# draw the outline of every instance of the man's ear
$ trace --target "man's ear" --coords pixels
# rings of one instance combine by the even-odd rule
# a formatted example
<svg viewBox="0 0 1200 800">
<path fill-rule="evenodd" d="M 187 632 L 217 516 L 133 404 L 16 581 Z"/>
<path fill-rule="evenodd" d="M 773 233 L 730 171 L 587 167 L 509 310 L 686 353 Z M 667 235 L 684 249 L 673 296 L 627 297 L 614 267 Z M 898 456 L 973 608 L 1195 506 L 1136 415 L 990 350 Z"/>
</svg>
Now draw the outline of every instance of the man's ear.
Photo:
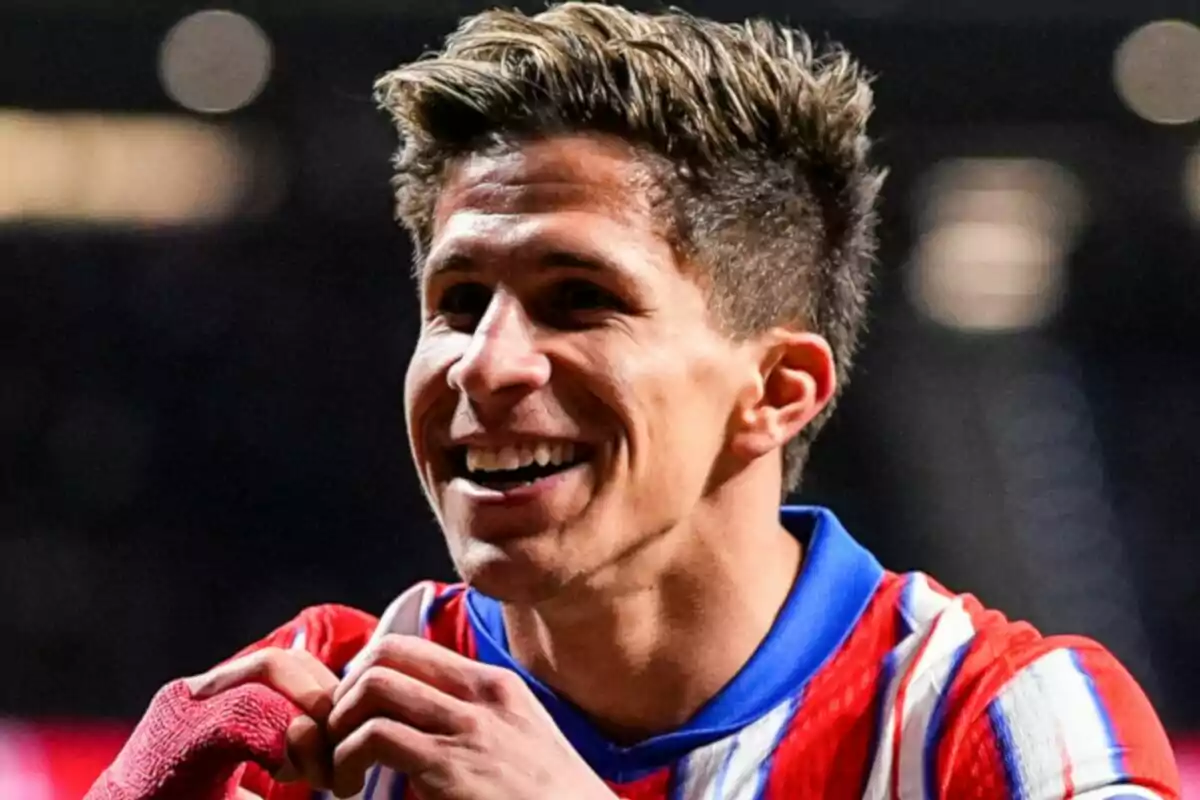
<svg viewBox="0 0 1200 800">
<path fill-rule="evenodd" d="M 794 437 L 826 407 L 834 395 L 837 385 L 835 360 L 830 345 L 819 334 L 772 328 L 759 339 L 762 357 L 754 391 L 746 391 L 734 422 L 731 443 L 735 452 L 748 461 L 781 448 Z"/>
</svg>

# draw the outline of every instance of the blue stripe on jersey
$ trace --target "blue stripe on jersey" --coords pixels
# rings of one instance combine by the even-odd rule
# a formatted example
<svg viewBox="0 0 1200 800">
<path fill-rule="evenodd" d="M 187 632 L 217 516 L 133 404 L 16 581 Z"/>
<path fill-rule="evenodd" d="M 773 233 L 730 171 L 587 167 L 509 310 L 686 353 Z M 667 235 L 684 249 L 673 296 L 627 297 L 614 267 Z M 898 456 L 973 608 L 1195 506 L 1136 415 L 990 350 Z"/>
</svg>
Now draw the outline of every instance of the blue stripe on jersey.
<svg viewBox="0 0 1200 800">
<path fill-rule="evenodd" d="M 945 730 L 946 705 L 952 688 L 961 669 L 970 645 L 969 641 L 958 647 L 952 655 L 952 664 L 943 687 L 932 712 L 926 734 L 923 759 L 925 793 L 926 800 L 936 800 L 938 795 L 937 786 L 937 756 Z"/>
<path fill-rule="evenodd" d="M 1020 775 L 1019 766 L 1016 762 L 1016 749 L 1010 728 L 998 701 L 994 700 L 988 705 L 987 713 L 995 740 L 1000 753 L 1010 797 L 1014 800 L 1025 800 L 1027 793 Z"/>
<path fill-rule="evenodd" d="M 607 740 L 580 711 L 535 678 L 510 656 L 499 602 L 468 588 L 465 607 L 475 633 L 478 660 L 513 670 L 522 675 L 577 751 L 606 780 L 622 783 L 635 780 L 671 764 L 697 748 L 726 737 L 790 699 L 798 696 L 812 676 L 829 660 L 852 631 L 883 578 L 883 569 L 871 554 L 854 541 L 830 511 L 817 507 L 784 507 L 780 516 L 785 527 L 808 545 L 798 579 L 767 636 L 744 668 L 682 728 L 629 747 L 618 747 Z"/>
<path fill-rule="evenodd" d="M 446 604 L 464 590 L 464 586 L 460 584 L 453 584 L 443 588 L 441 592 L 431 601 L 425 609 L 419 622 L 419 632 L 424 635 L 431 620 L 440 613 Z"/>
<path fill-rule="evenodd" d="M 382 766 L 376 765 L 370 770 L 362 796 L 363 800 L 375 800 L 374 795 L 382 774 Z"/>
<path fill-rule="evenodd" d="M 396 774 L 389 793 L 389 800 L 404 800 L 407 783 L 405 776 Z M 375 790 L 381 777 L 381 768 L 377 766 L 372 769 L 362 795 L 364 800 L 370 800 L 372 794 Z M 310 794 L 310 800 L 333 800 L 333 795 L 323 790 L 313 790 Z"/>
<path fill-rule="evenodd" d="M 1111 768 L 1117 783 L 1127 780 L 1128 776 L 1124 755 L 1125 749 L 1118 744 L 1110 712 L 1101 696 L 1089 671 L 1083 665 L 1076 650 L 1070 650 L 1069 655 L 1072 665 L 1084 680 L 1090 697 L 1103 724 Z"/>
<path fill-rule="evenodd" d="M 687 759 L 680 759 L 671 768 L 667 795 L 670 800 L 690 800 L 684 796 L 687 783 L 687 769 L 688 763 Z"/>
</svg>

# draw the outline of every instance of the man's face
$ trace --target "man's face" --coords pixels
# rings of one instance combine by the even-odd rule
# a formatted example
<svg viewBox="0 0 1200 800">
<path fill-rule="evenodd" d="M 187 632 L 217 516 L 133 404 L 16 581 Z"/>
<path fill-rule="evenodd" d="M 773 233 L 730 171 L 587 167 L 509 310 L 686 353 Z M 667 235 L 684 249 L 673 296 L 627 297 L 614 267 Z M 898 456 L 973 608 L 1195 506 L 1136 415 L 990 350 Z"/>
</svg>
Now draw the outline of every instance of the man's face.
<svg viewBox="0 0 1200 800">
<path fill-rule="evenodd" d="M 421 279 L 423 323 L 406 382 L 406 412 L 414 458 L 427 495 L 445 532 L 453 560 L 464 579 L 499 599 L 537 601 L 571 587 L 629 579 L 620 568 L 675 546 L 667 534 L 694 511 L 726 453 L 726 433 L 741 389 L 757 367 L 749 353 L 714 326 L 704 290 L 683 273 L 639 185 L 640 167 L 619 141 L 577 136 L 537 141 L 505 154 L 470 156 L 454 166 L 436 208 L 432 243 Z"/>
</svg>

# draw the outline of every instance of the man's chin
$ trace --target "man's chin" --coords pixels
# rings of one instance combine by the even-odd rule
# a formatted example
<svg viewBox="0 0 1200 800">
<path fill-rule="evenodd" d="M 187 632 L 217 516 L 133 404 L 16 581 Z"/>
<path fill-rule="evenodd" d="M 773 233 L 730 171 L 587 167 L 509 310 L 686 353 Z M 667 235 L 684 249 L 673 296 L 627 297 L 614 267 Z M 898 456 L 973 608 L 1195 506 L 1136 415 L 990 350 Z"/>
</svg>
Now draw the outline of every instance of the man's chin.
<svg viewBox="0 0 1200 800">
<path fill-rule="evenodd" d="M 500 542 L 469 540 L 454 555 L 455 568 L 463 581 L 481 593 L 503 602 L 522 604 L 533 604 L 551 598 L 560 592 L 569 579 L 569 569 L 550 553 L 544 552 L 545 544 L 534 541 L 535 537 L 506 539 Z"/>
</svg>

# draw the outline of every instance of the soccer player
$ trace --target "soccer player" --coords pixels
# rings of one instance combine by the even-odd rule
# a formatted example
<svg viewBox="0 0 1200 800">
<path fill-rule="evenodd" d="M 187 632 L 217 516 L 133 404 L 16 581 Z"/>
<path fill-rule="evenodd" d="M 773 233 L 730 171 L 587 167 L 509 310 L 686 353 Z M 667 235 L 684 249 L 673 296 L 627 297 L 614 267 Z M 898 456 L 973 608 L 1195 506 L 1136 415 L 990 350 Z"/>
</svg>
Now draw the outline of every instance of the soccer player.
<svg viewBox="0 0 1200 800">
<path fill-rule="evenodd" d="M 440 51 L 381 78 L 377 94 L 402 134 L 396 177 L 399 217 L 412 233 L 422 311 L 420 338 L 407 372 L 405 403 L 413 458 L 463 583 L 421 584 L 402 593 L 380 618 L 338 606 L 315 607 L 227 663 L 162 688 L 120 756 L 88 795 L 91 800 L 307 798 L 314 789 L 363 798 L 442 800 L 778 800 L 798 798 L 1177 798 L 1180 784 L 1166 737 L 1143 692 L 1107 651 L 1082 637 L 1048 638 L 922 576 L 887 572 L 824 508 L 778 508 L 799 479 L 807 452 L 846 380 L 864 318 L 881 172 L 870 164 L 866 124 L 873 104 L 864 72 L 842 49 L 816 52 L 804 34 L 762 23 L 727 26 L 676 12 L 649 16 L 613 6 L 567 3 L 532 16 L 496 10 L 467 19 Z"/>
</svg>

